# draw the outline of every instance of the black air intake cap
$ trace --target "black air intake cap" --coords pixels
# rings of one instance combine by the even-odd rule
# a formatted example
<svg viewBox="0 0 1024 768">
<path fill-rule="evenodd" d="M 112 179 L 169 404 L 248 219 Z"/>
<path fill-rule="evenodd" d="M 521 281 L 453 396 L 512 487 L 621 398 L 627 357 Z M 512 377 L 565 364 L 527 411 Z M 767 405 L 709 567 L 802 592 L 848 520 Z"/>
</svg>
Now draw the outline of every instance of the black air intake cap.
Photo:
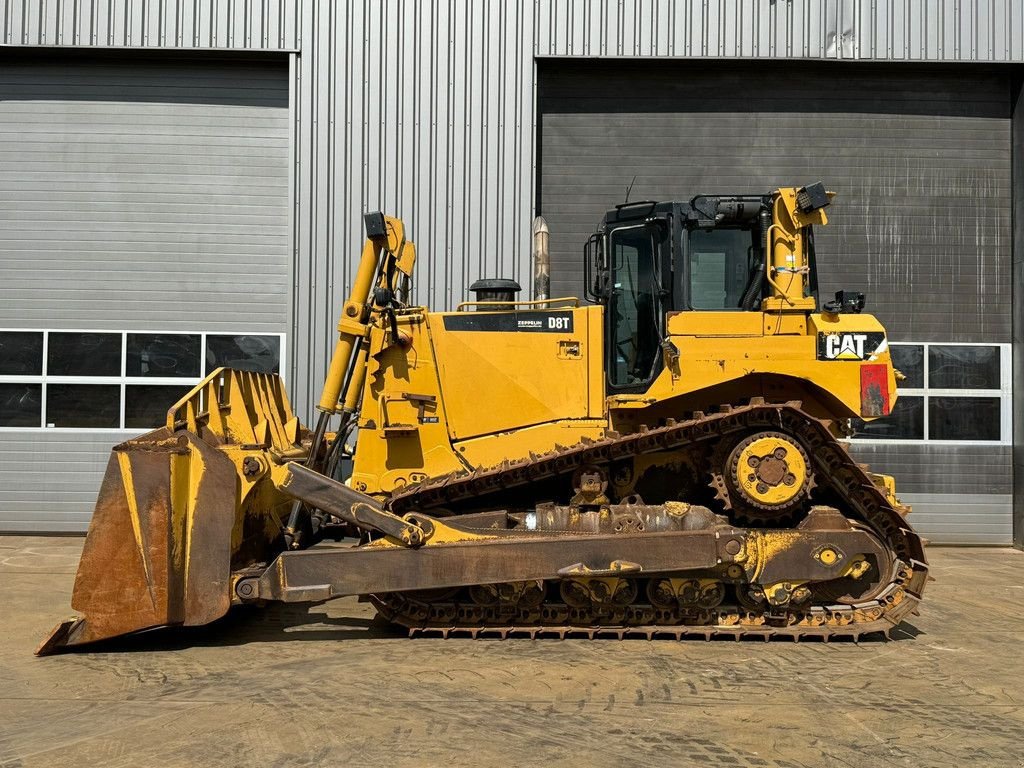
<svg viewBox="0 0 1024 768">
<path fill-rule="evenodd" d="M 493 278 L 489 279 L 481 279 L 476 281 L 470 286 L 469 290 L 474 293 L 478 293 L 482 291 L 491 292 L 507 292 L 513 294 L 522 290 L 517 281 L 510 279 Z"/>
<path fill-rule="evenodd" d="M 501 305 L 494 305 L 488 308 L 498 310 L 510 310 L 514 308 L 515 294 L 521 290 L 521 286 L 515 280 L 496 278 L 476 280 L 468 289 L 476 295 L 476 302 L 501 302 Z"/>
</svg>

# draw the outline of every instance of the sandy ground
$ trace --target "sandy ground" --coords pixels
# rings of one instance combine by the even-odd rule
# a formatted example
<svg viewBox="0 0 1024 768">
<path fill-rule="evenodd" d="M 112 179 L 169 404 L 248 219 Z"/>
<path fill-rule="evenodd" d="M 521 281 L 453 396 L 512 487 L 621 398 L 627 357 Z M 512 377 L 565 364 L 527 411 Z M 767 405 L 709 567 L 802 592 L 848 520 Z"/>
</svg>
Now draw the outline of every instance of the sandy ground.
<svg viewBox="0 0 1024 768">
<path fill-rule="evenodd" d="M 487 766 L 819 766 L 1024 766 L 1024 552 L 1001 549 L 931 549 L 933 575 L 921 616 L 902 626 L 893 641 L 818 643 L 712 641 L 408 639 L 375 619 L 372 608 L 348 598 L 324 604 L 237 612 L 211 628 L 146 635 L 99 651 L 36 659 L 31 652 L 55 622 L 66 617 L 81 538 L 0 537 L 0 766 Z"/>
</svg>

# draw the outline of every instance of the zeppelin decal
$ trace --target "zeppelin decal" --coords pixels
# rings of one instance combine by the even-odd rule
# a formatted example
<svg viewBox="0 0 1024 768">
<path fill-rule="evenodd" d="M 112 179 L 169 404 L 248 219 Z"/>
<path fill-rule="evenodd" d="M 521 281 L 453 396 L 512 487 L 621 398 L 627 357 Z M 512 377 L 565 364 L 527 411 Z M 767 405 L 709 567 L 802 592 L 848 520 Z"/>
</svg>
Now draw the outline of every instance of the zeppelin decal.
<svg viewBox="0 0 1024 768">
<path fill-rule="evenodd" d="M 558 312 L 464 312 L 443 316 L 444 328 L 449 331 L 497 332 L 573 333 L 574 329 L 573 313 L 568 311 Z"/>
<path fill-rule="evenodd" d="M 886 349 L 886 340 L 884 332 L 838 332 L 836 333 L 819 333 L 817 344 L 817 359 L 822 360 L 842 361 L 847 360 L 857 361 L 872 360 Z"/>
</svg>

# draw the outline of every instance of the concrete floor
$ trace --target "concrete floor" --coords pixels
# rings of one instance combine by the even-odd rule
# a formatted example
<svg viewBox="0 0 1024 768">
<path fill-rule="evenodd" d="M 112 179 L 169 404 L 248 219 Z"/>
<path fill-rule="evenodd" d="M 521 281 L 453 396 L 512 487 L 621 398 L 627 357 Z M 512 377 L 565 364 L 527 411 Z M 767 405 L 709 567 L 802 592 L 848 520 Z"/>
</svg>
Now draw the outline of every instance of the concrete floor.
<svg viewBox="0 0 1024 768">
<path fill-rule="evenodd" d="M 36 659 L 31 653 L 47 631 L 66 615 L 81 539 L 0 536 L 0 766 L 206 766 L 432 765 L 713 766 L 1024 766 L 1024 673 L 1020 661 L 1024 632 L 1024 553 L 1015 550 L 935 549 L 930 552 L 934 576 L 921 614 L 891 642 L 837 643 L 646 641 L 407 639 L 378 624 L 369 606 L 347 599 L 310 607 L 288 607 L 235 614 L 210 629 L 147 636 L 101 652 Z"/>
</svg>

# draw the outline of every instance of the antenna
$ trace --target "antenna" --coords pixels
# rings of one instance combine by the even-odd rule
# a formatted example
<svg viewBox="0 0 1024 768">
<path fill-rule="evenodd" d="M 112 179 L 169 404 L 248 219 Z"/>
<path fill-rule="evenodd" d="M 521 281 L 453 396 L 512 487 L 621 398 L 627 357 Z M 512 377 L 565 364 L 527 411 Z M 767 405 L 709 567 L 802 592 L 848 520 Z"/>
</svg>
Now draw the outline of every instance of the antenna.
<svg viewBox="0 0 1024 768">
<path fill-rule="evenodd" d="M 624 205 L 628 204 L 630 195 L 632 189 L 636 179 L 636 175 L 634 175 L 626 191 Z"/>
</svg>

